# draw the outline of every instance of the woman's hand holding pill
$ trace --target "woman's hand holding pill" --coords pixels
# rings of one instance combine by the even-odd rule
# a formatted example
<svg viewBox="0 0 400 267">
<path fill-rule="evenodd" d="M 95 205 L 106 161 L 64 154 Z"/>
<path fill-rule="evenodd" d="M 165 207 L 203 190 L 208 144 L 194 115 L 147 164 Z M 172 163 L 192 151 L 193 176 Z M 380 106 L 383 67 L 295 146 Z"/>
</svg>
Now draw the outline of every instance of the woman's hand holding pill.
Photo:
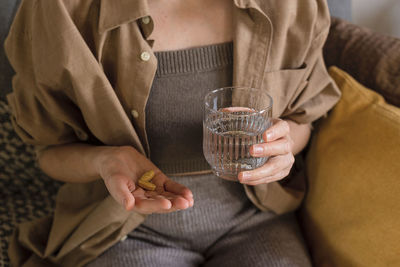
<svg viewBox="0 0 400 267">
<path fill-rule="evenodd" d="M 170 179 L 164 174 L 149 160 L 135 149 L 129 146 L 124 146 L 120 147 L 113 147 L 106 151 L 95 160 L 96 167 L 106 186 L 113 198 L 128 210 L 133 210 L 143 214 L 160 213 L 165 213 L 188 208 L 193 206 L 193 196 L 191 191 L 186 187 Z"/>
</svg>

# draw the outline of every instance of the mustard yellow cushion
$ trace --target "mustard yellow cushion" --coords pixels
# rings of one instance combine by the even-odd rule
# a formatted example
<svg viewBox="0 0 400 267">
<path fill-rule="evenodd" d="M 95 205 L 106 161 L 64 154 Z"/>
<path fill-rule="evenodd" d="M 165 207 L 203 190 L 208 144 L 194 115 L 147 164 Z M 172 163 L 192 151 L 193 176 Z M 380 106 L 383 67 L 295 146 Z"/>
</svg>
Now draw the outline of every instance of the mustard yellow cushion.
<svg viewBox="0 0 400 267">
<path fill-rule="evenodd" d="M 331 75 L 342 91 L 342 98 L 334 109 L 317 126 L 311 144 L 306 163 L 309 180 L 309 191 L 300 213 L 307 240 L 309 241 L 312 256 L 316 266 L 400 266 L 400 109 L 386 103 L 382 97 L 373 91 L 365 88 L 340 69 L 334 67 L 329 70 Z"/>
</svg>

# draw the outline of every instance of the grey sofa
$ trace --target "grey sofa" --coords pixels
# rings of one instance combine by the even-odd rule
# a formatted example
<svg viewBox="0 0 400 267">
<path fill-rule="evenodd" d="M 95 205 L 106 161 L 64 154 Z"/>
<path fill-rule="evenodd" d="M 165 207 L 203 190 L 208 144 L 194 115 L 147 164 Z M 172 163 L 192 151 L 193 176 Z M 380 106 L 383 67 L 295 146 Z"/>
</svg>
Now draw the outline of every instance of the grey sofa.
<svg viewBox="0 0 400 267">
<path fill-rule="evenodd" d="M 7 239 L 11 234 L 15 225 L 21 222 L 41 217 L 52 212 L 54 202 L 54 198 L 60 183 L 53 180 L 47 177 L 37 168 L 32 147 L 23 144 L 13 130 L 9 117 L 10 113 L 8 106 L 5 100 L 5 95 L 11 91 L 11 83 L 13 71 L 7 60 L 3 49 L 0 49 L 0 267 L 9 266 L 7 253 L 8 243 Z M 19 4 L 20 0 L 0 0 L 0 43 L 3 44 L 8 31 Z M 333 15 L 349 20 L 351 19 L 351 4 L 350 0 L 328 0 Z"/>
</svg>

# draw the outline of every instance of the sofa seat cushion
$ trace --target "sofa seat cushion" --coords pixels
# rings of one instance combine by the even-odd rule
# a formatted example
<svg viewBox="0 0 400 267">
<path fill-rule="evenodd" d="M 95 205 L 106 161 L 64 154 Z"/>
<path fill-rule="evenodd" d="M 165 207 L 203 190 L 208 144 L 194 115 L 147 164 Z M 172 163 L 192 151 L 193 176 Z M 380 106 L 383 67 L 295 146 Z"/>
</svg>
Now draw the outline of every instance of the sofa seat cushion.
<svg viewBox="0 0 400 267">
<path fill-rule="evenodd" d="M 400 109 L 385 102 L 377 93 L 365 88 L 344 72 L 337 68 L 331 68 L 330 73 L 342 91 L 342 99 L 326 118 L 319 122 L 316 128 L 307 157 L 306 165 L 309 181 L 309 190 L 300 215 L 316 266 L 400 266 L 400 117 Z"/>
</svg>

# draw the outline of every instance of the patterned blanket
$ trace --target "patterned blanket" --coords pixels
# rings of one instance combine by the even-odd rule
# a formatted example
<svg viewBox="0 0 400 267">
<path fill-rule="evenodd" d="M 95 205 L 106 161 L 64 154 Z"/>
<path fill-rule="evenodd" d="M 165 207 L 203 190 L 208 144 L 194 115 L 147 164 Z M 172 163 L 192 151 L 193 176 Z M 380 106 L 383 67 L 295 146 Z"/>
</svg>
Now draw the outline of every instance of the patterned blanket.
<svg viewBox="0 0 400 267">
<path fill-rule="evenodd" d="M 10 119 L 10 111 L 5 99 L 0 99 L 0 267 L 6 267 L 10 266 L 9 259 L 7 254 L 8 244 L 8 240 L 11 235 L 16 224 L 36 218 L 44 217 L 53 211 L 55 195 L 61 183 L 51 179 L 41 172 L 37 166 L 35 159 L 34 151 L 32 146 L 25 145 L 16 134 L 13 129 Z"/>
</svg>

